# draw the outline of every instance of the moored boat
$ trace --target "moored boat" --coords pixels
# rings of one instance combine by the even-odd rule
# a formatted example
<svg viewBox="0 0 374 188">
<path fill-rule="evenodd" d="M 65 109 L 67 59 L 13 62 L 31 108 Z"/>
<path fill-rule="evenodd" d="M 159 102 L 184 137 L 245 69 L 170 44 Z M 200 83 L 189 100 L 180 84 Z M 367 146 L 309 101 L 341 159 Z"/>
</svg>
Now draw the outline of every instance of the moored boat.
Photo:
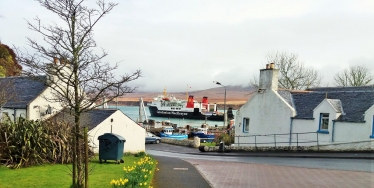
<svg viewBox="0 0 374 188">
<path fill-rule="evenodd" d="M 180 140 L 187 139 L 188 137 L 188 135 L 186 134 L 174 133 L 174 128 L 172 127 L 164 127 L 162 131 L 160 133 L 160 137 L 163 138 L 168 138 Z"/>
<path fill-rule="evenodd" d="M 195 131 L 191 132 L 191 136 L 193 137 L 196 136 L 200 138 L 205 139 L 212 141 L 215 137 L 215 135 L 211 133 L 208 133 L 208 128 L 198 128 L 197 131 Z"/>
</svg>

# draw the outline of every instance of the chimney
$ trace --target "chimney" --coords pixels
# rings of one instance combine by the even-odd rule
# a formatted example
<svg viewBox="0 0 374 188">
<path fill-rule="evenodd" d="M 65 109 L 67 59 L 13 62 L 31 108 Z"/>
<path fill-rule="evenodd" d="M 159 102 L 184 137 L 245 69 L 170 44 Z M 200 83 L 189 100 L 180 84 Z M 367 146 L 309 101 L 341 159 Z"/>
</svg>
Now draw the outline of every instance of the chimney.
<svg viewBox="0 0 374 188">
<path fill-rule="evenodd" d="M 278 78 L 279 70 L 274 68 L 274 63 L 271 63 L 269 67 L 268 66 L 267 64 L 266 69 L 261 69 L 260 72 L 259 89 L 264 90 L 272 90 L 277 91 L 278 89 Z"/>
<path fill-rule="evenodd" d="M 53 57 L 53 61 L 56 66 L 58 63 L 58 58 L 57 57 Z"/>
</svg>

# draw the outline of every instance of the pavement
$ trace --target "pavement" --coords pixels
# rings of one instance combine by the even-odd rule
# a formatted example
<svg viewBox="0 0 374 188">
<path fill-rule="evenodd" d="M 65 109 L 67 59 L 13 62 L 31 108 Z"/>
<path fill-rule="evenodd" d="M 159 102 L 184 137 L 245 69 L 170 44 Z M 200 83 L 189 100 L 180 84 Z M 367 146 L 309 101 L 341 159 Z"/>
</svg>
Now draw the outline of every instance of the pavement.
<svg viewBox="0 0 374 188">
<path fill-rule="evenodd" d="M 196 187 L 207 188 L 211 187 L 216 188 L 236 188 L 247 187 L 262 188 L 285 187 L 289 188 L 296 187 L 335 187 L 339 188 L 350 187 L 374 188 L 374 173 L 369 172 L 351 171 L 324 169 L 283 166 L 264 164 L 255 164 L 235 162 L 212 161 L 196 159 L 181 159 L 168 157 L 154 156 L 159 161 L 158 165 L 159 171 L 155 172 L 153 187 L 158 188 L 167 188 L 171 187 L 182 188 L 192 188 Z M 147 144 L 146 149 L 196 155 L 227 156 L 258 157 L 272 157 L 295 158 L 329 158 L 352 159 L 365 159 L 374 160 L 373 153 L 353 152 L 252 152 L 202 152 L 195 148 L 165 144 L 160 144 Z"/>
</svg>

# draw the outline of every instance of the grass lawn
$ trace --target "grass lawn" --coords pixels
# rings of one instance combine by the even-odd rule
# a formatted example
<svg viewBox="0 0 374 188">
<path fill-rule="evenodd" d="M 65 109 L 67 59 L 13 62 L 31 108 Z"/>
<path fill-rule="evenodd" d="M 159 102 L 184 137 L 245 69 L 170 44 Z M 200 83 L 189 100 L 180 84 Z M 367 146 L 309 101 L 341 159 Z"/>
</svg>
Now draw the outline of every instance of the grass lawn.
<svg viewBox="0 0 374 188">
<path fill-rule="evenodd" d="M 71 183 L 71 173 L 70 169 L 72 166 L 71 164 L 65 165 L 57 164 L 59 165 L 47 165 L 18 169 L 9 169 L 3 166 L 0 166 L 0 188 L 23 188 L 27 187 L 48 188 L 66 188 L 70 187 Z M 124 163 L 116 164 L 115 165 L 115 161 L 110 160 L 105 163 L 100 164 L 97 157 L 89 163 L 89 168 L 91 172 L 89 176 L 89 187 L 94 188 L 99 188 L 112 187 L 110 183 L 112 179 L 116 179 L 123 178 L 124 173 L 123 166 L 134 166 L 134 161 L 138 161 L 142 157 L 127 156 L 123 156 Z M 146 184 L 150 185 L 152 181 L 153 175 L 155 173 L 152 173 L 148 183 Z"/>
<path fill-rule="evenodd" d="M 216 146 L 216 143 L 214 142 L 207 142 L 203 143 L 200 143 L 200 146 Z"/>
</svg>

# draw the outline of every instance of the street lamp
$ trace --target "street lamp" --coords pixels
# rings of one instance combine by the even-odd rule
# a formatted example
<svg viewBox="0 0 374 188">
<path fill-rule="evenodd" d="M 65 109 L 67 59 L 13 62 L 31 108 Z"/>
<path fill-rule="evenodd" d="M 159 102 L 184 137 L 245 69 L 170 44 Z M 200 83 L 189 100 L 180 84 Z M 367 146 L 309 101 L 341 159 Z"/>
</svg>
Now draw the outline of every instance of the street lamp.
<svg viewBox="0 0 374 188">
<path fill-rule="evenodd" d="M 225 111 L 226 107 L 226 86 L 222 85 L 220 82 L 214 81 L 212 82 L 218 85 L 223 86 L 225 88 L 224 103 L 224 127 L 227 126 L 227 120 L 226 109 Z"/>
</svg>

